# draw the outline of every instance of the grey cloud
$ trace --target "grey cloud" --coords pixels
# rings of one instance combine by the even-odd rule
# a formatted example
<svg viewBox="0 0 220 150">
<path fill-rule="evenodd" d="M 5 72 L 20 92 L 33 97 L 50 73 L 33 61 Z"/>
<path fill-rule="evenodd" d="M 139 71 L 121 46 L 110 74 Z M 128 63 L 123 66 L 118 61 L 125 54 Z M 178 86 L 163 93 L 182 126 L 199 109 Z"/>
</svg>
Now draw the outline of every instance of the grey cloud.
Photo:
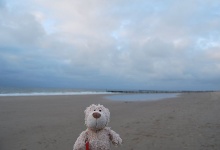
<svg viewBox="0 0 220 150">
<path fill-rule="evenodd" d="M 219 65 L 220 61 L 213 56 L 218 54 L 219 47 L 219 26 L 220 22 L 217 7 L 220 4 L 216 1 L 212 3 L 206 3 L 199 1 L 186 1 L 182 2 L 168 1 L 115 1 L 71 1 L 67 0 L 61 1 L 46 1 L 41 0 L 32 2 L 35 8 L 31 7 L 19 14 L 5 10 L 1 11 L 0 46 L 0 62 L 5 65 L 3 73 L 7 76 L 15 74 L 25 76 L 30 76 L 29 81 L 36 81 L 41 80 L 42 83 L 48 79 L 55 80 L 64 85 L 86 86 L 113 87 L 124 87 L 161 88 L 198 88 L 202 85 L 207 85 L 207 88 L 216 88 L 214 81 L 219 82 L 218 77 L 220 73 Z M 48 22 L 54 22 L 49 25 Z"/>
<path fill-rule="evenodd" d="M 11 15 L 11 14 L 7 12 L 3 12 L 1 16 L 1 26 L 0 30 L 1 34 L 0 41 L 1 41 L 1 45 L 11 45 L 19 47 L 24 46 L 28 46 L 33 47 L 31 46 L 36 45 L 40 37 L 41 38 L 43 34 L 44 36 L 44 31 L 42 27 L 37 23 L 31 15 Z"/>
</svg>

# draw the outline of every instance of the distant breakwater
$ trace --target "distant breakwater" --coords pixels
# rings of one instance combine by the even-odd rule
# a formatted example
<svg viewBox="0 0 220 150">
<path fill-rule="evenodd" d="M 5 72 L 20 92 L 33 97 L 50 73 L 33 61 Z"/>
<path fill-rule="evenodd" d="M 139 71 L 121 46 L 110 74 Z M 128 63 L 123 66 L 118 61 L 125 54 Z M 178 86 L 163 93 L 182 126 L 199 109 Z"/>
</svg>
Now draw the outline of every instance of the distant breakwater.
<svg viewBox="0 0 220 150">
<path fill-rule="evenodd" d="M 212 91 L 205 90 L 207 91 L 193 91 L 183 90 L 171 91 L 157 90 L 106 90 L 106 92 L 117 93 L 138 93 L 136 94 L 145 93 L 195 93 L 210 92 L 216 92 L 211 90 Z"/>
</svg>

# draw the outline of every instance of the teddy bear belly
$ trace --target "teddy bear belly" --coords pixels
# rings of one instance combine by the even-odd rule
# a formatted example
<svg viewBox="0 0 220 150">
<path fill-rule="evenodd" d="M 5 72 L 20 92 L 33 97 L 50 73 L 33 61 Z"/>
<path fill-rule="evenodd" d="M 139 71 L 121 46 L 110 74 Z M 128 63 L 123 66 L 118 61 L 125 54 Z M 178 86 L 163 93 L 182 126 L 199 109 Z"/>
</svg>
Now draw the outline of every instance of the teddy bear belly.
<svg viewBox="0 0 220 150">
<path fill-rule="evenodd" d="M 89 145 L 91 150 L 110 150 L 110 142 L 108 141 L 97 140 L 93 140 L 89 142 L 91 143 Z"/>
</svg>

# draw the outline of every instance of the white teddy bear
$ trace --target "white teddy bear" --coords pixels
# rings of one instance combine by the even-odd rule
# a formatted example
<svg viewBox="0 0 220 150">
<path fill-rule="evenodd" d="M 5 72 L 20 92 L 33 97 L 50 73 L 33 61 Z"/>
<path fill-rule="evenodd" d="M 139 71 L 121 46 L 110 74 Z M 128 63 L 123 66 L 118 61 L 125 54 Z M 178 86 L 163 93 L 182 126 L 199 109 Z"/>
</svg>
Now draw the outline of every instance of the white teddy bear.
<svg viewBox="0 0 220 150">
<path fill-rule="evenodd" d="M 122 141 L 122 140 L 119 135 L 114 131 L 109 128 L 111 127 L 107 127 L 107 125 L 110 120 L 110 114 L 109 110 L 102 105 L 98 104 L 97 106 L 93 104 L 86 108 L 85 112 L 84 110 L 85 116 L 85 123 L 87 127 L 87 129 L 81 133 L 79 137 L 77 139 L 73 147 L 73 150 L 110 150 L 111 148 L 111 143 L 116 146 L 121 145 Z"/>
</svg>

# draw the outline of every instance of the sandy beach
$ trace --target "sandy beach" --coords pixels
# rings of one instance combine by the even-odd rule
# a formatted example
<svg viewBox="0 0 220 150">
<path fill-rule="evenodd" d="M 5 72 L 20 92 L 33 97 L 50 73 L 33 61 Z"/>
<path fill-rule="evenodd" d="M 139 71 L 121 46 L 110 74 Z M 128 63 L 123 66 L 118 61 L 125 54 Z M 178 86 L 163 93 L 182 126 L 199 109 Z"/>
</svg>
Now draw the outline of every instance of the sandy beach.
<svg viewBox="0 0 220 150">
<path fill-rule="evenodd" d="M 82 131 L 86 129 L 84 122 L 84 109 L 91 104 L 102 104 L 111 110 L 111 119 L 109 126 L 119 134 L 123 140 L 123 146 L 112 149 L 125 150 L 201 150 L 220 150 L 220 92 L 208 92 L 206 93 L 185 93 L 178 97 L 164 100 L 149 102 L 132 102 L 112 101 L 105 99 L 103 95 L 53 96 L 35 96 L 13 97 L 0 97 L 0 150 L 71 150 L 76 139 Z"/>
</svg>

